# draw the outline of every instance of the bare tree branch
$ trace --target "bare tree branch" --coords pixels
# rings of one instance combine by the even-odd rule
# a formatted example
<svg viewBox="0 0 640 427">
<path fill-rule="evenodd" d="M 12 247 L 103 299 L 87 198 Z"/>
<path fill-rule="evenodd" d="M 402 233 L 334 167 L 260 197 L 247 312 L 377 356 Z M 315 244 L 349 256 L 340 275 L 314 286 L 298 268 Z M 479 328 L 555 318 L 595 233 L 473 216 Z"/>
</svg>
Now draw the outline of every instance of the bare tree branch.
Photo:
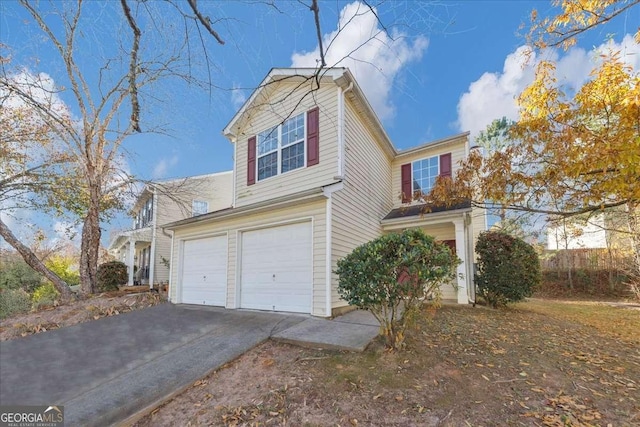
<svg viewBox="0 0 640 427">
<path fill-rule="evenodd" d="M 226 43 L 212 27 L 210 18 L 206 16 L 202 15 L 197 6 L 197 0 L 188 0 L 188 2 L 195 15 L 197 19 L 207 30 L 217 41 L 219 44 L 223 45 Z"/>
<path fill-rule="evenodd" d="M 140 123 L 139 125 L 140 108 L 136 83 L 138 66 L 138 55 L 141 32 L 134 19 L 131 14 L 131 11 L 127 3 L 127 0 L 121 0 L 121 4 L 124 14 L 133 33 L 133 43 L 130 52 L 130 59 L 128 79 L 129 81 L 129 90 L 131 98 L 131 105 L 132 109 L 130 118 L 132 128 L 137 132 L 141 132 Z"/>
<path fill-rule="evenodd" d="M 326 63 L 325 56 L 323 48 L 322 34 L 320 22 L 319 17 L 320 12 L 318 2 L 317 0 L 312 0 L 312 4 L 309 9 L 314 13 L 314 18 L 319 49 L 320 54 L 321 64 L 320 68 L 326 67 Z"/>
</svg>

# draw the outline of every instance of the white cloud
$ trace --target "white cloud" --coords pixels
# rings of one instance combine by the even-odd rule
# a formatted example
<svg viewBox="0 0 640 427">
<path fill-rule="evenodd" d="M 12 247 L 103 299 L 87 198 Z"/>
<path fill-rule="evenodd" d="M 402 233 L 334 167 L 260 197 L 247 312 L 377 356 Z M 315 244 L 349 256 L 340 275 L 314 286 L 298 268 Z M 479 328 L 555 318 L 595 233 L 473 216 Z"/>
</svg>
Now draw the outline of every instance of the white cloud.
<svg viewBox="0 0 640 427">
<path fill-rule="evenodd" d="M 523 89 L 533 81 L 535 65 L 541 60 L 533 54 L 527 62 L 527 46 L 521 46 L 506 57 L 502 72 L 485 73 L 477 80 L 471 83 L 467 92 L 462 95 L 458 103 L 458 128 L 463 131 L 470 130 L 472 137 L 482 130 L 496 118 L 506 117 L 513 120 L 518 120 L 518 110 L 516 99 Z M 544 53 L 546 59 L 556 60 L 556 75 L 559 84 L 566 86 L 570 90 L 577 90 L 588 80 L 590 72 L 601 60 L 600 55 L 618 50 L 623 61 L 636 70 L 640 70 L 640 47 L 633 39 L 632 35 L 626 35 L 620 43 L 610 41 L 601 45 L 592 51 L 587 51 L 581 48 L 574 47 L 564 54 L 560 56 L 557 51 L 548 51 Z"/>
<path fill-rule="evenodd" d="M 159 161 L 155 166 L 152 172 L 152 179 L 156 179 L 165 178 L 170 168 L 176 165 L 179 159 L 177 155 L 175 155 L 169 158 L 164 158 Z"/>
<path fill-rule="evenodd" d="M 29 98 L 34 102 L 47 108 L 50 113 L 54 113 L 57 117 L 63 120 L 68 119 L 71 115 L 69 109 L 59 96 L 59 90 L 51 76 L 43 72 L 36 74 L 27 69 L 20 69 L 22 70 L 8 76 L 8 84 L 13 87 L 22 92 L 24 96 L 9 93 L 6 87 L 0 88 L 0 96 L 3 100 L 2 108 L 25 108 L 29 107 L 27 100 Z"/>
<path fill-rule="evenodd" d="M 243 90 L 238 87 L 235 84 L 233 88 L 231 91 L 231 100 L 232 104 L 237 111 L 245 102 L 247 98 L 246 95 Z"/>
<path fill-rule="evenodd" d="M 393 117 L 395 110 L 390 98 L 391 89 L 397 76 L 409 63 L 420 60 L 428 45 L 428 38 L 418 37 L 411 43 L 406 34 L 392 29 L 390 36 L 381 29 L 375 14 L 364 4 L 357 1 L 347 5 L 341 10 L 337 29 L 323 36 L 323 46 L 326 50 L 325 58 L 328 66 L 348 67 L 354 75 L 373 108 L 382 120 Z M 318 47 L 310 52 L 295 52 L 292 56 L 292 67 L 317 67 L 320 56 Z"/>
</svg>

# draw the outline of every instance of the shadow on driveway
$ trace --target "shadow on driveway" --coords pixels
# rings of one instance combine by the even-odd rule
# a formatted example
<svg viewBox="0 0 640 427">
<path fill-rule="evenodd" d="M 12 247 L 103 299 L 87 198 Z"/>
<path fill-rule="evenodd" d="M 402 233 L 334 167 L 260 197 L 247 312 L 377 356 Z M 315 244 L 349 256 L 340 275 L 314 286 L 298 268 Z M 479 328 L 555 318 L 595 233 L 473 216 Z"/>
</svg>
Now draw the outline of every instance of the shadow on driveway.
<svg viewBox="0 0 640 427">
<path fill-rule="evenodd" d="M 185 387 L 267 339 L 273 334 L 303 321 L 306 317 L 274 313 L 235 311 L 218 308 L 197 308 L 162 304 L 157 306 L 10 341 L 0 343 L 0 405 L 65 405 L 65 425 L 106 425 L 120 421 L 161 399 Z"/>
</svg>

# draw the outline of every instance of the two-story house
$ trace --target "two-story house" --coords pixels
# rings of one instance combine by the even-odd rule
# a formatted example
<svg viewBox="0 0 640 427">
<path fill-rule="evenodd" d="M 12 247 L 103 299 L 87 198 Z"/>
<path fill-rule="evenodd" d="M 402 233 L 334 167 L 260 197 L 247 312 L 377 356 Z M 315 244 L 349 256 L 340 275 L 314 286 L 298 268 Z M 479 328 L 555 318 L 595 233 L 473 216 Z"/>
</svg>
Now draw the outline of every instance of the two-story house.
<svg viewBox="0 0 640 427">
<path fill-rule="evenodd" d="M 171 234 L 163 230 L 160 225 L 179 220 L 205 214 L 209 212 L 231 207 L 232 201 L 233 171 L 227 171 L 218 173 L 155 182 L 145 185 L 132 208 L 133 218 L 132 228 L 114 235 L 108 249 L 110 254 L 127 265 L 129 274 L 128 285 L 150 285 L 168 283 L 171 254 Z"/>
<path fill-rule="evenodd" d="M 428 191 L 438 175 L 451 175 L 469 151 L 468 133 L 400 151 L 395 148 L 350 71 L 343 67 L 323 71 L 317 79 L 312 69 L 273 69 L 223 130 L 234 146 L 233 208 L 175 222 L 164 227 L 174 233 L 169 297 L 171 302 L 278 311 L 309 313 L 315 316 L 330 317 L 345 309 L 348 304 L 337 293 L 338 278 L 334 273 L 337 261 L 359 245 L 386 233 L 417 226 L 452 246 L 461 260 L 456 281 L 444 289 L 444 299 L 464 304 L 474 299 L 473 282 L 473 247 L 477 234 L 486 228 L 485 214 L 466 206 L 431 210 L 428 214 L 408 196 L 415 191 Z"/>
</svg>

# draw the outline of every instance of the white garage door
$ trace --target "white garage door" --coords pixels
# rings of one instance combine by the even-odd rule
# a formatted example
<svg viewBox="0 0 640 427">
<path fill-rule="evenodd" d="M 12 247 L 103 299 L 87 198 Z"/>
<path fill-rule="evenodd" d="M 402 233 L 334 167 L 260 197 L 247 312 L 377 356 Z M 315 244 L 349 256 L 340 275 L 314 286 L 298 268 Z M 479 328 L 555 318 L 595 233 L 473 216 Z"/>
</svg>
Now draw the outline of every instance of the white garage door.
<svg viewBox="0 0 640 427">
<path fill-rule="evenodd" d="M 312 295 L 312 234 L 310 222 L 299 223 L 245 232 L 242 235 L 241 264 L 240 304 L 242 308 L 307 313 L 311 313 Z"/>
<path fill-rule="evenodd" d="M 182 279 L 182 303 L 189 304 L 195 304 L 225 306 L 227 285 L 227 237 L 223 236 L 213 237 L 184 241 Z"/>
</svg>

